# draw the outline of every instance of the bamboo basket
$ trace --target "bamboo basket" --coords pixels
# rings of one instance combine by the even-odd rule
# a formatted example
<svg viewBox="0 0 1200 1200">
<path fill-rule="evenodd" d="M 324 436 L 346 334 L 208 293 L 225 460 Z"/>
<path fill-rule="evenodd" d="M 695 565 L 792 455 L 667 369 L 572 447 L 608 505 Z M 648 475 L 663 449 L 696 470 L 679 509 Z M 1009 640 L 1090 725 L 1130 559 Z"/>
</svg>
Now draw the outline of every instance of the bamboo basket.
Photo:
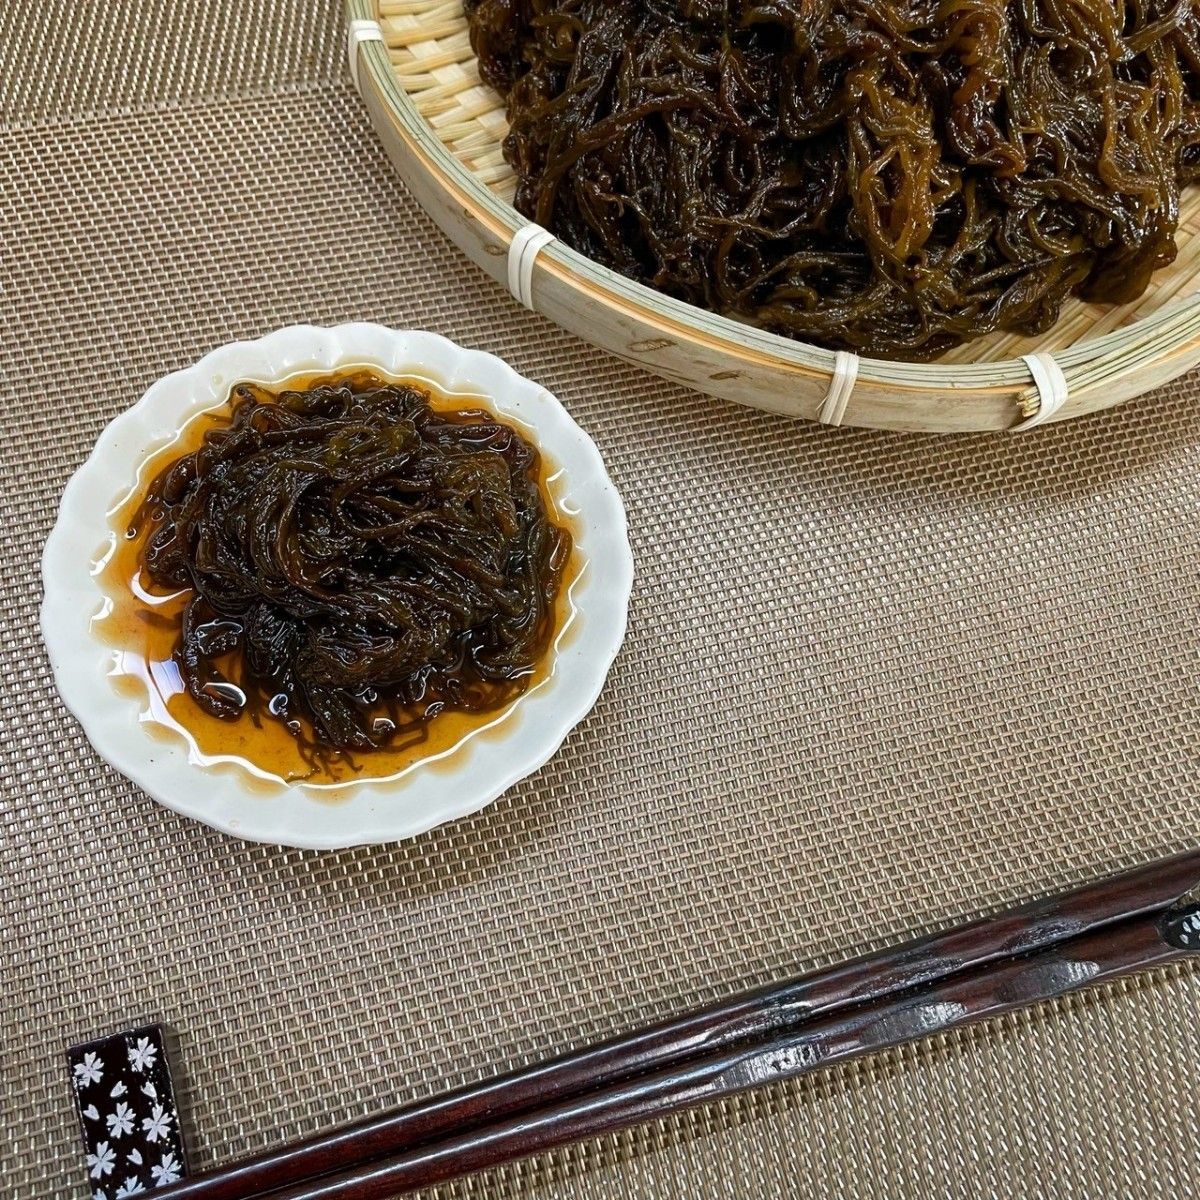
<svg viewBox="0 0 1200 1200">
<path fill-rule="evenodd" d="M 537 251 L 525 287 L 509 287 L 532 308 L 578 336 L 663 377 L 714 396 L 795 417 L 863 427 L 932 432 L 1000 430 L 1074 417 L 1116 405 L 1176 378 L 1200 360 L 1200 187 L 1184 194 L 1176 263 L 1157 273 L 1146 294 L 1127 306 L 1098 306 L 1072 300 L 1053 329 L 1037 339 L 998 334 L 957 348 L 931 365 L 849 357 L 749 327 L 671 298 L 613 272 L 554 240 Z M 530 223 L 510 205 L 515 181 L 500 149 L 507 128 L 502 99 L 480 80 L 460 0 L 346 0 L 351 70 L 389 157 L 420 203 L 458 247 L 500 284 L 510 286 L 510 245 Z M 1036 386 L 1028 354 L 1050 355 L 1057 384 Z"/>
</svg>

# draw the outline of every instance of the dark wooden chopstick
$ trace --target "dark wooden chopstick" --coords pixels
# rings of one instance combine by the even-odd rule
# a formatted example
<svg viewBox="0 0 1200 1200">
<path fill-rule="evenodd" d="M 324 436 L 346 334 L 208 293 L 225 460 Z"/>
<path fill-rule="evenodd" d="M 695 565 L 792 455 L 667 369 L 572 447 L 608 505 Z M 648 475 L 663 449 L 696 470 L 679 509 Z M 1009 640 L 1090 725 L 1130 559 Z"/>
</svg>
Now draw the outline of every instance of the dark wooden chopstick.
<svg viewBox="0 0 1200 1200">
<path fill-rule="evenodd" d="M 1152 924 L 1184 893 L 1200 881 L 1200 851 L 1193 851 L 846 963 L 751 992 L 539 1065 L 448 1093 L 193 1177 L 158 1193 L 169 1200 L 242 1200 L 300 1184 L 294 1195 L 325 1196 L 314 1179 L 351 1168 L 356 1180 L 368 1179 L 378 1171 L 398 1172 L 405 1179 L 433 1154 L 440 1169 L 448 1160 L 486 1153 L 481 1146 L 513 1146 L 511 1125 L 524 1129 L 536 1118 L 520 1116 L 536 1108 L 538 1129 L 552 1111 L 554 1128 L 575 1129 L 582 1118 L 567 1112 L 610 1112 L 587 1107 L 604 1102 L 621 1126 L 638 1121 L 645 1104 L 669 1103 L 664 1094 L 625 1109 L 623 1081 L 659 1079 L 667 1093 L 682 1088 L 677 1107 L 692 1103 L 688 1071 L 710 1072 L 729 1083 L 732 1065 L 715 1068 L 716 1061 L 753 1061 L 799 1029 L 801 1040 L 846 1012 L 860 1013 L 869 1006 L 904 1003 L 894 997 L 978 972 L 996 963 L 1001 971 L 1013 969 L 1003 960 L 1052 952 L 1054 948 L 1145 917 Z M 425 1154 L 409 1152 L 433 1142 L 440 1142 Z M 408 1184 L 387 1183 L 392 1192 Z M 329 1193 L 357 1197 L 358 1191 Z M 474 1141 L 466 1134 L 481 1129 Z"/>
<path fill-rule="evenodd" d="M 387 1159 L 272 1193 L 269 1200 L 380 1200 L 584 1139 L 601 1136 L 760 1086 L 790 1079 L 858 1056 L 979 1021 L 1137 971 L 1172 963 L 1190 952 L 1164 940 L 1162 913 L 1138 917 L 1076 938 L 1031 955 L 995 962 L 903 995 L 890 995 L 862 1006 L 832 1012 L 804 1023 L 799 1030 L 696 1059 Z M 1200 903 L 1189 909 L 1200 924 Z"/>
</svg>

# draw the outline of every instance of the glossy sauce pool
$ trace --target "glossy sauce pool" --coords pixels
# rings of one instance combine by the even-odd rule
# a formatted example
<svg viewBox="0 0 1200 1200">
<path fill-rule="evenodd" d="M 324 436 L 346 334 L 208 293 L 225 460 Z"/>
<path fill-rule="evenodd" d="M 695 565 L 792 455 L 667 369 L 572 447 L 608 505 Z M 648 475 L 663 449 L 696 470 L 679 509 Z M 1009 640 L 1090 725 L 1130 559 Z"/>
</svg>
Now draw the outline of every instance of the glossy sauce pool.
<svg viewBox="0 0 1200 1200">
<path fill-rule="evenodd" d="M 229 422 L 229 401 L 194 415 L 169 442 L 147 455 L 139 465 L 135 481 L 107 514 L 111 537 L 92 569 L 107 599 L 92 623 L 93 632 L 113 649 L 112 683 L 118 691 L 145 701 L 139 719 L 162 738 L 186 740 L 191 761 L 203 767 L 241 768 L 250 784 L 267 791 L 298 781 L 335 799 L 339 789 L 360 781 L 398 779 L 415 767 L 448 764 L 472 738 L 500 736 L 515 707 L 552 678 L 560 648 L 571 632 L 576 614 L 574 591 L 587 566 L 579 547 L 579 515 L 564 502 L 562 472 L 541 453 L 538 484 L 551 521 L 571 533 L 573 544 L 556 599 L 554 628 L 549 646 L 534 670 L 523 693 L 502 707 L 484 713 L 446 710 L 424 722 L 422 739 L 332 760 L 314 767 L 282 722 L 248 713 L 231 722 L 208 714 L 186 693 L 173 653 L 179 637 L 182 614 L 192 591 L 164 592 L 144 577 L 139 560 L 143 538 L 127 536 L 148 485 L 167 464 L 199 447 L 206 432 Z M 269 396 L 287 390 L 305 390 L 325 383 L 368 380 L 416 386 L 430 393 L 432 408 L 441 411 L 481 409 L 518 430 L 526 440 L 537 447 L 536 431 L 513 417 L 496 413 L 480 394 L 449 392 L 419 374 L 389 375 L 373 367 L 297 375 L 268 385 L 242 380 Z"/>
</svg>

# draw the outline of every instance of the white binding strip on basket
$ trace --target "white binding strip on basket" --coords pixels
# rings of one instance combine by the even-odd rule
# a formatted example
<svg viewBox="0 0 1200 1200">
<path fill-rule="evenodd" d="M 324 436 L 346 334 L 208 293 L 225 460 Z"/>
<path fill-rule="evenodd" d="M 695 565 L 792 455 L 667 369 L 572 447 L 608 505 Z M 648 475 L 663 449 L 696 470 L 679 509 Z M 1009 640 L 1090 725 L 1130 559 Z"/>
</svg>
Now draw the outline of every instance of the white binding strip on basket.
<svg viewBox="0 0 1200 1200">
<path fill-rule="evenodd" d="M 510 245 L 507 260 L 507 280 L 509 289 L 514 298 L 525 307 L 532 310 L 532 279 L 535 260 L 543 248 L 555 240 L 554 236 L 536 223 L 530 223 L 516 232 Z"/>
<path fill-rule="evenodd" d="M 818 415 L 818 420 L 823 423 L 837 426 L 841 424 L 858 375 L 860 360 L 857 354 L 837 350 L 832 379 Z"/>
<path fill-rule="evenodd" d="M 365 41 L 386 41 L 381 27 L 377 21 L 366 19 L 356 19 L 349 23 L 347 44 L 349 67 L 356 89 L 361 93 L 358 66 L 358 48 Z"/>
<path fill-rule="evenodd" d="M 1027 430 L 1046 421 L 1062 408 L 1069 396 L 1069 386 L 1061 368 L 1050 353 L 1034 353 L 1022 357 L 1029 370 L 1038 391 L 1039 406 L 1036 412 L 1024 421 L 1013 427 L 1014 432 Z"/>
</svg>

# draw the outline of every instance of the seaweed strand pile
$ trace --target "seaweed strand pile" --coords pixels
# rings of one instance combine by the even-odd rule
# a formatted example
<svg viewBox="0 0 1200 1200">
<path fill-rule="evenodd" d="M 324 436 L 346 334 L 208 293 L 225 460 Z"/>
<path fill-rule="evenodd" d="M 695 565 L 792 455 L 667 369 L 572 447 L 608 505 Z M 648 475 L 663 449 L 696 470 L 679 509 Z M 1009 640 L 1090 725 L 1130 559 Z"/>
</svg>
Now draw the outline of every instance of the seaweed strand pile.
<svg viewBox="0 0 1200 1200">
<path fill-rule="evenodd" d="M 884 357 L 925 360 L 962 341 L 1000 329 L 1035 334 L 1051 326 L 1068 296 L 1123 303 L 1144 291 L 1152 272 L 1175 258 L 1180 189 L 1200 173 L 1200 23 L 1188 0 L 553 0 L 464 0 L 483 77 L 507 97 L 506 157 L 518 176 L 516 208 L 592 259 L 681 299 L 785 335 Z"/>
<path fill-rule="evenodd" d="M 273 396 L 247 384 L 235 388 L 229 425 L 208 432 L 200 448 L 167 466 L 152 483 L 128 533 L 141 541 L 141 567 L 157 588 L 191 590 L 174 656 L 188 693 L 204 712 L 221 719 L 281 720 L 302 744 L 314 767 L 339 755 L 421 740 L 427 720 L 447 709 L 481 713 L 501 707 L 524 691 L 554 632 L 556 597 L 571 548 L 570 535 L 551 522 L 538 482 L 539 453 L 512 428 L 482 411 L 438 412 L 423 389 L 369 379 L 359 387 L 341 381 Z"/>
</svg>

